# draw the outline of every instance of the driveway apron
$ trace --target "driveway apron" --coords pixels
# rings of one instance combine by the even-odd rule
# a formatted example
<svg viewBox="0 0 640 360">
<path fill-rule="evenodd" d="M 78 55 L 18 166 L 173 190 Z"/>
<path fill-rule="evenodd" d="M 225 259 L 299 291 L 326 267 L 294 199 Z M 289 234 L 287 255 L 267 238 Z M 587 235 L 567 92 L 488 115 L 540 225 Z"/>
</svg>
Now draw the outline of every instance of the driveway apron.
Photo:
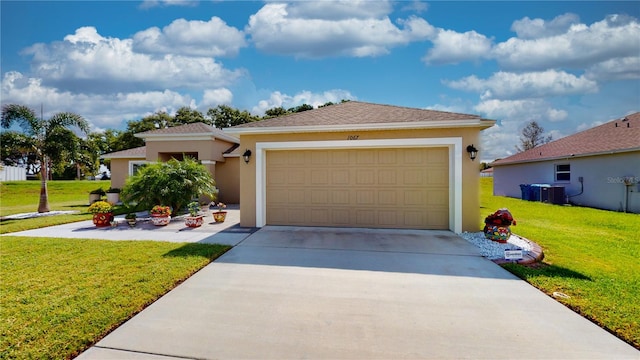
<svg viewBox="0 0 640 360">
<path fill-rule="evenodd" d="M 480 255 L 475 247 L 453 233 L 446 231 L 385 230 L 281 227 L 267 226 L 252 234 L 226 254 L 203 269 L 83 353 L 78 359 L 164 359 L 168 358 L 223 359 L 573 359 L 640 359 L 640 352 L 557 302 Z"/>
</svg>

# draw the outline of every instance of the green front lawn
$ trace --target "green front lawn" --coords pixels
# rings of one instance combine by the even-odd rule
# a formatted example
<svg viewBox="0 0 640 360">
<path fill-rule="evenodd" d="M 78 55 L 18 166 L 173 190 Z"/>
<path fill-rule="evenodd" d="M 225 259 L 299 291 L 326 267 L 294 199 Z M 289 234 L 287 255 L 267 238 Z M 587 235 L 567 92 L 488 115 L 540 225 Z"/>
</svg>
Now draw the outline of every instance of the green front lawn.
<svg viewBox="0 0 640 360">
<path fill-rule="evenodd" d="M 512 227 L 512 231 L 539 244 L 543 249 L 545 256 L 543 266 L 531 267 L 508 264 L 505 268 L 546 293 L 560 292 L 569 295 L 570 299 L 557 299 L 569 307 L 636 347 L 640 349 L 640 263 L 640 215 L 569 206 L 552 205 L 492 195 L 493 178 L 481 178 L 481 225 L 486 216 L 498 209 L 505 207 L 509 209 L 517 221 L 517 226 Z"/>
<path fill-rule="evenodd" d="M 2 299 L 0 310 L 0 358 L 47 359 L 61 359 L 74 357 L 198 270 L 228 250 L 228 246 L 199 244 L 179 244 L 163 242 L 141 241 L 116 242 L 112 241 L 2 236 L 0 240 L 0 292 Z"/>
<path fill-rule="evenodd" d="M 91 219 L 92 215 L 87 213 L 89 198 L 89 192 L 98 188 L 106 190 L 110 187 L 110 181 L 68 180 L 56 180 L 48 182 L 49 206 L 51 211 L 60 211 L 75 210 L 81 213 L 50 216 L 28 219 L 5 219 L 0 221 L 0 234 L 8 233 Z M 36 212 L 38 207 L 41 181 L 15 181 L 13 182 L 0 182 L 0 216 L 5 216 L 15 214 Z"/>
<path fill-rule="evenodd" d="M 55 180 L 47 182 L 47 186 L 49 197 L 50 210 L 78 210 L 84 212 L 88 208 L 89 192 L 101 187 L 104 191 L 110 187 L 111 181 L 68 180 Z M 35 212 L 38 208 L 40 193 L 41 181 L 12 181 L 12 182 L 0 182 L 0 216 L 4 216 L 13 214 Z"/>
</svg>

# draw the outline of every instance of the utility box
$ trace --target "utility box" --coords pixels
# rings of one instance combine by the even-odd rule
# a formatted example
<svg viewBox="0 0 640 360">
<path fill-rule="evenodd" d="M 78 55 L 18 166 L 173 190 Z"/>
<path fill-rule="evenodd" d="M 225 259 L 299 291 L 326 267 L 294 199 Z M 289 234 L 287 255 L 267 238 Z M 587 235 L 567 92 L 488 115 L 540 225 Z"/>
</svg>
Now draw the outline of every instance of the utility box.
<svg viewBox="0 0 640 360">
<path fill-rule="evenodd" d="M 544 202 L 554 204 L 565 204 L 565 186 L 550 186 L 548 187 L 541 187 L 541 201 Z"/>
</svg>

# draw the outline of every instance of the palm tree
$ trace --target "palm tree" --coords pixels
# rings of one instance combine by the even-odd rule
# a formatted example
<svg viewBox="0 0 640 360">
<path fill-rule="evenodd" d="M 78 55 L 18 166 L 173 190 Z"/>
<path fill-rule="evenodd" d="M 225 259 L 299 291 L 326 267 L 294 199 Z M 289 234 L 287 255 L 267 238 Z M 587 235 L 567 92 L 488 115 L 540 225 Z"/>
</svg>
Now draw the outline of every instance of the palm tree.
<svg viewBox="0 0 640 360">
<path fill-rule="evenodd" d="M 2 128 L 9 129 L 15 122 L 19 125 L 25 133 L 30 138 L 30 144 L 40 161 L 41 167 L 41 187 L 39 204 L 38 209 L 38 213 L 49 212 L 47 185 L 48 171 L 50 159 L 52 154 L 48 152 L 56 148 L 56 142 L 61 132 L 68 131 L 68 127 L 75 126 L 86 134 L 89 130 L 89 124 L 82 116 L 68 112 L 61 112 L 55 114 L 47 120 L 37 117 L 35 112 L 31 109 L 25 106 L 14 104 L 6 104 L 2 109 L 1 124 Z"/>
</svg>

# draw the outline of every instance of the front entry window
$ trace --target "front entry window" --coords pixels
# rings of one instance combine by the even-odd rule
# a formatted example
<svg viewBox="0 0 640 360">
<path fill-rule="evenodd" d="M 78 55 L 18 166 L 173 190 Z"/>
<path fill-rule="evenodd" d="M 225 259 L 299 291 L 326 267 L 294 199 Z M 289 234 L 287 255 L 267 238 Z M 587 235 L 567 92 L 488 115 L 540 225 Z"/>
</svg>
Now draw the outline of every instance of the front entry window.
<svg viewBox="0 0 640 360">
<path fill-rule="evenodd" d="M 136 174 L 140 168 L 141 168 L 147 165 L 147 161 L 130 161 L 129 164 L 129 176 L 132 176 Z"/>
</svg>

